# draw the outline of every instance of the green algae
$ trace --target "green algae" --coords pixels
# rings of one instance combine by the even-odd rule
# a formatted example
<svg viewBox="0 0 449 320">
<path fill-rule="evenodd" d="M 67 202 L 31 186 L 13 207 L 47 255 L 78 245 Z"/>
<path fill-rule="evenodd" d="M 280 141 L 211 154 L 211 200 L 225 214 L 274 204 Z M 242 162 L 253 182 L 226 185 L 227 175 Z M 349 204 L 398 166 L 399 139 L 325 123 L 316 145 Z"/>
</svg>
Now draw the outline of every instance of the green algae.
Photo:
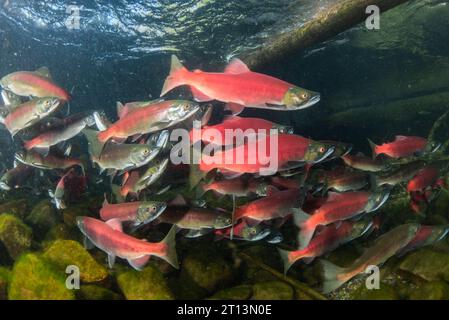
<svg viewBox="0 0 449 320">
<path fill-rule="evenodd" d="M 15 260 L 19 256 L 24 252 L 29 249 L 32 243 L 32 230 L 27 226 L 20 220 L 16 216 L 9 214 L 0 214 L 0 241 L 6 249 L 10 257 Z"/>
<path fill-rule="evenodd" d="M 64 273 L 68 265 L 73 265 L 78 267 L 80 271 L 80 279 L 84 282 L 89 283 L 102 281 L 108 277 L 108 270 L 97 262 L 80 243 L 72 240 L 55 240 L 47 249 L 42 256 L 50 261 L 60 270 Z"/>
<path fill-rule="evenodd" d="M 29 253 L 20 257 L 13 267 L 10 284 L 8 290 L 8 300 L 71 300 L 75 299 L 75 292 L 66 288 L 66 276 L 64 272 L 58 271 L 56 267 L 50 262 L 37 254 Z"/>
</svg>

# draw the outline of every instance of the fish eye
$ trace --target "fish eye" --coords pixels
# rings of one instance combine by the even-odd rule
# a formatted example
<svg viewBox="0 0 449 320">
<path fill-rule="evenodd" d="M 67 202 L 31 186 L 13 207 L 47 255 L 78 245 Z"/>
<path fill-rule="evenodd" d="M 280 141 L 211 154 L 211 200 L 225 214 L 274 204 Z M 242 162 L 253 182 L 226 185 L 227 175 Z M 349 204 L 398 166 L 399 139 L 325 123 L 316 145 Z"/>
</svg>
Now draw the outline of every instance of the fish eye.
<svg viewBox="0 0 449 320">
<path fill-rule="evenodd" d="M 251 234 L 255 235 L 257 233 L 256 229 L 252 228 L 250 231 Z"/>
<path fill-rule="evenodd" d="M 320 147 L 319 150 L 320 153 L 324 153 L 325 151 L 325 147 Z"/>
<path fill-rule="evenodd" d="M 309 94 L 306 92 L 304 92 L 301 96 L 301 97 L 303 100 L 307 100 L 309 98 Z"/>
</svg>

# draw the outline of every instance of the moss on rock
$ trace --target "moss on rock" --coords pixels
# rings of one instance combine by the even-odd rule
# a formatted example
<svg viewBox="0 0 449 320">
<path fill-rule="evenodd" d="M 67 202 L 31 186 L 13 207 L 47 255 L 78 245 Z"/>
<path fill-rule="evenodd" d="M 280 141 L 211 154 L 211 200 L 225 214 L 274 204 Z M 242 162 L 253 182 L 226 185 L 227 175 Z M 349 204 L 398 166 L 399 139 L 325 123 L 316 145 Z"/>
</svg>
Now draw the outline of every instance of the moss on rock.
<svg viewBox="0 0 449 320">
<path fill-rule="evenodd" d="M 15 260 L 18 256 L 30 248 L 32 240 L 32 233 L 31 229 L 27 226 L 20 220 L 12 214 L 0 214 L 0 240 L 8 252 L 11 258 Z"/>
<path fill-rule="evenodd" d="M 15 264 L 12 272 L 10 284 L 8 290 L 8 299 L 13 300 L 71 300 L 75 298 L 74 291 L 66 288 L 66 275 L 62 272 L 58 271 L 56 267 L 50 262 L 39 255 L 32 253 L 22 255 Z"/>
<path fill-rule="evenodd" d="M 414 290 L 410 294 L 410 299 L 415 300 L 449 300 L 449 284 L 443 281 L 433 281 L 425 283 Z"/>
<path fill-rule="evenodd" d="M 77 293 L 77 297 L 82 300 L 118 300 L 122 299 L 121 295 L 108 289 L 95 285 L 81 285 L 80 289 Z"/>
<path fill-rule="evenodd" d="M 62 271 L 65 272 L 67 266 L 72 265 L 79 267 L 80 273 L 80 279 L 84 282 L 89 283 L 101 281 L 108 277 L 108 270 L 94 259 L 80 243 L 70 240 L 56 240 L 48 247 L 44 254 L 44 257 L 49 260 Z"/>
<path fill-rule="evenodd" d="M 378 289 L 369 289 L 364 285 L 362 285 L 350 295 L 350 299 L 357 300 L 398 300 L 398 295 L 393 287 L 385 283 L 381 283 Z"/>
<path fill-rule="evenodd" d="M 0 300 L 6 300 L 7 298 L 7 288 L 10 281 L 11 273 L 9 269 L 2 267 L 0 267 Z"/>
<path fill-rule="evenodd" d="M 44 236 L 47 231 L 52 227 L 57 224 L 60 219 L 55 209 L 53 204 L 48 200 L 43 200 L 36 205 L 32 210 L 30 214 L 26 217 L 25 222 L 32 227 L 40 238 Z"/>
<path fill-rule="evenodd" d="M 429 248 L 426 248 L 413 252 L 406 256 L 399 266 L 400 269 L 411 273 L 424 279 L 428 281 L 432 281 L 441 280 L 449 281 L 449 254 L 435 251 Z"/>
<path fill-rule="evenodd" d="M 19 218 L 20 219 L 24 219 L 28 213 L 28 205 L 26 200 L 24 199 L 18 199 L 20 200 L 15 200 L 9 201 L 0 205 L 0 214 L 3 213 L 9 213 Z"/>
<path fill-rule="evenodd" d="M 168 286 L 166 281 L 161 272 L 157 268 L 152 265 L 147 265 L 142 271 L 130 270 L 119 272 L 117 278 L 117 282 L 127 300 L 170 300 L 174 299 L 173 294 Z"/>
<path fill-rule="evenodd" d="M 219 291 L 209 298 L 211 300 L 247 300 L 251 297 L 253 293 L 253 289 L 251 285 L 242 285 L 230 288 Z"/>
<path fill-rule="evenodd" d="M 252 300 L 290 300 L 294 298 L 294 292 L 293 288 L 289 285 L 283 282 L 279 281 L 268 282 L 258 283 L 253 286 L 253 293 Z"/>
</svg>

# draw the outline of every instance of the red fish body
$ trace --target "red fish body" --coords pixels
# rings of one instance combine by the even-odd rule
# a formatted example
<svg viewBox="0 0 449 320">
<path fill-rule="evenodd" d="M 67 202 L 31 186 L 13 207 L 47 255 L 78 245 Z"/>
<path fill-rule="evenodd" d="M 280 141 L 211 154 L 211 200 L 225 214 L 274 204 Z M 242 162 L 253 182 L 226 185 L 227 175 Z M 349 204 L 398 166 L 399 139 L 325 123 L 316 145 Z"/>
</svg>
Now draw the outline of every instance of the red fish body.
<svg viewBox="0 0 449 320">
<path fill-rule="evenodd" d="M 299 190 L 293 189 L 292 190 L 278 191 L 271 194 L 263 198 L 251 202 L 235 209 L 235 222 L 243 218 L 249 221 L 258 223 L 262 221 L 271 220 L 277 218 L 282 218 L 294 212 L 294 208 L 298 208 L 300 201 L 300 194 Z"/>
<path fill-rule="evenodd" d="M 305 248 L 312 238 L 317 227 L 321 225 L 327 225 L 339 221 L 351 218 L 365 211 L 365 209 L 370 199 L 371 193 L 362 191 L 360 192 L 348 192 L 339 194 L 335 193 L 330 193 L 326 202 L 320 207 L 314 211 L 310 216 L 305 213 L 295 215 L 296 223 L 301 230 L 299 234 L 299 240 L 301 248 Z"/>
<path fill-rule="evenodd" d="M 446 226 L 431 226 L 421 225 L 418 230 L 414 238 L 400 251 L 400 255 L 403 255 L 408 252 L 427 245 L 433 244 L 440 240 L 446 236 L 449 230 Z"/>
<path fill-rule="evenodd" d="M 174 100 L 172 101 L 165 101 L 157 102 L 141 108 L 138 108 L 126 114 L 104 131 L 98 132 L 98 139 L 102 144 L 113 138 L 118 138 L 125 139 L 131 136 L 150 133 L 161 130 L 182 120 L 199 110 L 199 106 L 189 101 Z M 171 114 L 176 112 L 177 116 Z"/>
<path fill-rule="evenodd" d="M 149 256 L 156 256 L 163 259 L 178 269 L 178 263 L 175 248 L 175 240 L 176 230 L 172 229 L 164 240 L 158 243 L 152 243 L 132 237 L 124 233 L 120 230 L 114 229 L 111 225 L 96 219 L 88 217 L 78 217 L 77 222 L 78 226 L 82 232 L 95 246 L 104 251 L 110 256 L 110 261 L 117 256 L 124 259 L 127 259 L 130 264 L 138 270 L 147 262 Z"/>
<path fill-rule="evenodd" d="M 277 157 L 278 166 L 281 167 L 289 161 L 303 161 L 311 141 L 307 139 L 296 135 L 280 134 L 275 136 L 278 142 L 277 144 L 278 148 L 271 148 L 271 140 L 270 136 L 265 136 L 258 139 L 253 139 L 242 145 L 223 151 L 216 152 L 213 156 L 203 155 L 199 166 L 201 171 L 208 172 L 216 168 L 237 173 L 259 173 L 261 169 L 269 167 L 270 163 L 268 163 L 261 157 Z M 258 155 L 259 152 L 253 152 L 258 150 L 259 141 L 266 146 L 266 152 L 261 156 Z M 236 161 L 240 156 L 243 161 Z M 233 161 L 227 161 L 227 159 L 233 159 Z"/>
<path fill-rule="evenodd" d="M 292 110 L 306 108 L 318 102 L 320 98 L 319 94 L 295 86 L 291 84 L 273 77 L 259 73 L 251 72 L 243 62 L 237 59 L 233 59 L 226 69 L 224 73 L 209 73 L 198 70 L 191 72 L 181 65 L 178 59 L 172 55 L 172 65 L 170 74 L 165 83 L 161 95 L 165 95 L 169 91 L 176 87 L 183 85 L 187 85 L 191 87 L 194 96 L 197 101 L 205 101 L 216 100 L 241 106 L 261 108 L 270 108 L 278 110 Z M 240 110 L 234 113 L 239 113 Z"/>
<path fill-rule="evenodd" d="M 237 137 L 231 136 L 227 138 L 226 133 L 229 135 L 233 132 L 241 132 L 250 134 L 252 132 L 256 134 L 261 131 L 266 134 L 270 134 L 270 129 L 278 129 L 278 133 L 282 133 L 289 128 L 277 125 L 270 121 L 258 118 L 243 118 L 236 116 L 232 116 L 225 119 L 222 123 L 211 126 L 205 126 L 195 134 L 195 129 L 190 130 L 190 139 L 192 144 L 200 140 L 207 143 L 212 143 L 218 145 L 231 145 L 235 143 Z M 217 133 L 220 137 L 216 137 Z"/>
<path fill-rule="evenodd" d="M 58 86 L 48 77 L 36 72 L 19 71 L 6 76 L 0 80 L 0 84 L 5 88 L 20 96 L 31 96 L 39 98 L 50 97 L 55 97 L 65 102 L 70 101 L 70 95 L 63 89 Z"/>
<path fill-rule="evenodd" d="M 424 151 L 427 145 L 427 139 L 421 137 L 411 136 L 396 136 L 394 142 L 385 143 L 379 146 L 374 144 L 370 141 L 373 151 L 373 156 L 384 154 L 390 157 L 395 158 L 408 157 Z"/>
<path fill-rule="evenodd" d="M 430 166 L 425 167 L 419 171 L 417 175 L 408 182 L 407 187 L 407 192 L 421 191 L 428 187 L 431 187 L 435 185 L 439 177 L 439 169 L 435 166 Z"/>
<path fill-rule="evenodd" d="M 316 235 L 305 248 L 293 251 L 289 251 L 278 249 L 279 252 L 284 263 L 284 272 L 286 273 L 293 264 L 299 260 L 304 259 L 305 263 L 310 263 L 313 259 L 333 250 L 345 243 L 364 234 L 373 224 L 369 222 L 362 222 L 360 223 L 348 221 L 344 221 L 339 224 L 340 225 L 334 224 L 324 227 L 321 232 Z"/>
</svg>

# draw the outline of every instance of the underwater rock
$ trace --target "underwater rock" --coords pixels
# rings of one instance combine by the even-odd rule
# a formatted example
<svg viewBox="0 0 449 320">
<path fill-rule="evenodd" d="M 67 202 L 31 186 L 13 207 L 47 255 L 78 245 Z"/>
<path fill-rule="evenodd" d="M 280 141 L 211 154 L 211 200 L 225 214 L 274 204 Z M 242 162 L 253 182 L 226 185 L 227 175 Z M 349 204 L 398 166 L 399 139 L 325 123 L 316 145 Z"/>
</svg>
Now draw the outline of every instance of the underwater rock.
<svg viewBox="0 0 449 320">
<path fill-rule="evenodd" d="M 30 248 L 32 241 L 32 233 L 31 229 L 15 216 L 10 214 L 0 214 L 0 241 L 4 246 L 8 252 L 9 256 L 14 260 L 22 253 Z"/>
<path fill-rule="evenodd" d="M 53 264 L 35 253 L 30 253 L 22 256 L 14 265 L 11 277 L 11 281 L 8 290 L 8 300 L 71 300 L 75 299 L 74 291 L 66 288 L 66 274 L 57 270 Z"/>
<path fill-rule="evenodd" d="M 84 216 L 88 215 L 86 211 L 88 211 L 86 209 L 78 207 L 69 207 L 66 209 L 64 209 L 62 214 L 63 216 L 63 220 L 66 225 L 70 227 L 76 227 L 76 217 L 79 216 Z"/>
<path fill-rule="evenodd" d="M 384 283 L 380 283 L 379 289 L 368 289 L 364 283 L 360 287 L 350 294 L 350 299 L 355 300 L 398 300 L 398 295 L 393 287 L 389 285 Z"/>
<path fill-rule="evenodd" d="M 241 286 L 231 287 L 233 288 L 224 289 L 214 294 L 214 295 L 209 298 L 209 300 L 248 300 L 253 294 L 253 289 L 251 285 L 239 285 Z"/>
<path fill-rule="evenodd" d="M 19 218 L 20 219 L 24 219 L 28 213 L 28 205 L 26 200 L 24 199 L 18 199 L 20 200 L 15 200 L 4 203 L 0 205 L 0 214 L 3 213 L 9 213 Z"/>
<path fill-rule="evenodd" d="M 59 222 L 60 218 L 55 209 L 53 204 L 48 200 L 43 200 L 36 205 L 32 210 L 30 214 L 26 217 L 25 222 L 33 228 L 39 237 L 43 237 L 44 234 L 53 226 Z"/>
<path fill-rule="evenodd" d="M 138 271 L 129 269 L 118 273 L 117 282 L 127 300 L 170 300 L 174 299 L 174 296 L 167 284 L 166 280 L 160 271 L 152 265 L 147 265 L 142 271 Z"/>
<path fill-rule="evenodd" d="M 6 300 L 7 298 L 7 290 L 8 284 L 10 280 L 11 276 L 11 272 L 7 268 L 1 267 L 0 268 L 0 300 Z"/>
<path fill-rule="evenodd" d="M 81 233 L 77 230 L 73 228 L 68 227 L 66 224 L 61 223 L 54 225 L 46 234 L 44 240 L 44 242 L 51 242 L 55 240 L 68 240 L 81 241 L 82 239 Z"/>
<path fill-rule="evenodd" d="M 284 282 L 278 281 L 268 282 L 258 283 L 253 286 L 253 293 L 252 300 L 289 300 L 293 299 L 294 295 L 294 291 L 292 287 Z"/>
<path fill-rule="evenodd" d="M 414 290 L 410 294 L 410 300 L 449 300 L 449 284 L 443 281 L 433 281 L 425 283 Z"/>
<path fill-rule="evenodd" d="M 435 251 L 429 248 L 425 248 L 408 254 L 400 264 L 399 267 L 401 270 L 406 271 L 422 278 L 428 281 L 432 281 L 441 280 L 449 281 L 449 254 Z"/>
<path fill-rule="evenodd" d="M 191 252 L 186 256 L 182 262 L 182 266 L 180 278 L 182 279 L 189 278 L 197 285 L 201 288 L 206 290 L 207 292 L 212 293 L 219 289 L 224 288 L 232 282 L 233 278 L 233 270 L 230 264 L 225 261 L 223 257 L 217 254 L 210 248 L 204 248 L 204 249 Z"/>
<path fill-rule="evenodd" d="M 59 269 L 64 273 L 68 265 L 74 265 L 79 267 L 81 281 L 89 283 L 102 281 L 108 277 L 108 270 L 97 262 L 86 250 L 80 243 L 70 240 L 56 240 L 48 247 L 43 256 L 54 264 Z"/>
<path fill-rule="evenodd" d="M 118 300 L 122 299 L 121 295 L 110 290 L 96 285 L 81 285 L 80 289 L 77 293 L 77 297 L 82 300 Z"/>
</svg>

